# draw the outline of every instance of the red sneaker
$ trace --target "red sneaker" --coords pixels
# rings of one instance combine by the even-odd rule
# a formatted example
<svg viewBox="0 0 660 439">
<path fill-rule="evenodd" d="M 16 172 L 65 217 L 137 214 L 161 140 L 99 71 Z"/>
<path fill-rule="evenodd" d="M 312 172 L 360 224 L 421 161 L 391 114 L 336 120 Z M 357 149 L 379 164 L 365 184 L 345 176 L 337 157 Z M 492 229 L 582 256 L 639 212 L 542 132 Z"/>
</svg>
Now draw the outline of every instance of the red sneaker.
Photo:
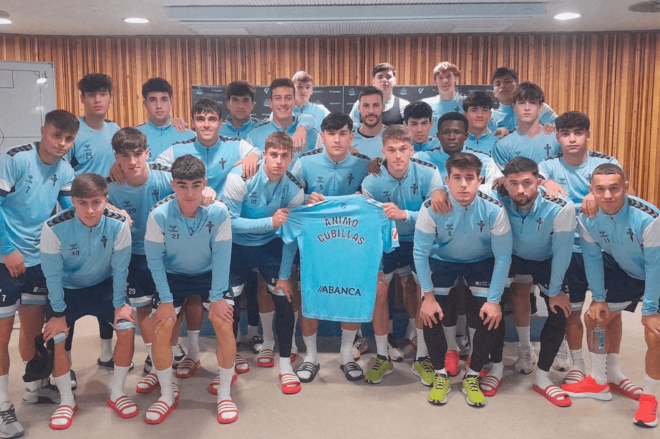
<svg viewBox="0 0 660 439">
<path fill-rule="evenodd" d="M 634 424 L 643 427 L 651 428 L 658 426 L 657 413 L 658 402 L 655 396 L 647 394 L 641 394 L 639 401 L 639 406 L 636 412 L 633 420 Z"/>
<path fill-rule="evenodd" d="M 602 384 L 598 384 L 593 377 L 589 375 L 581 381 L 571 384 L 563 384 L 560 388 L 574 398 L 591 398 L 604 401 L 608 401 L 612 399 L 612 396 L 610 392 L 610 388 L 608 383 Z"/>
<path fill-rule="evenodd" d="M 458 375 L 458 366 L 460 358 L 458 351 L 452 350 L 447 350 L 445 358 L 445 368 L 448 375 L 452 377 Z"/>
</svg>

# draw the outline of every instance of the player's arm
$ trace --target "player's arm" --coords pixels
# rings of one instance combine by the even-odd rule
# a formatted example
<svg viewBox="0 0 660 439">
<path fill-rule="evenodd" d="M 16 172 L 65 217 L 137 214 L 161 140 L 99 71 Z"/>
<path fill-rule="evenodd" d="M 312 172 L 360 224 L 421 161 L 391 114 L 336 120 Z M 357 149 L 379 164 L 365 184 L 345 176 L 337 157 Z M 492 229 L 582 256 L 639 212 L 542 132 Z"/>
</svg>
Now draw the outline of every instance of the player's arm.
<svg viewBox="0 0 660 439">
<path fill-rule="evenodd" d="M 505 209 L 501 208 L 499 213 L 491 229 L 491 249 L 493 253 L 495 261 L 487 301 L 494 304 L 499 304 L 502 296 L 505 285 L 507 280 L 511 262 L 512 247 L 513 241 L 509 219 Z"/>
<path fill-rule="evenodd" d="M 413 255 L 418 277 L 422 292 L 422 297 L 426 293 L 434 291 L 431 274 L 429 259 L 437 231 L 437 225 L 431 216 L 428 208 L 425 203 L 420 210 L 415 227 Z"/>
<path fill-rule="evenodd" d="M 564 277 L 571 260 L 575 228 L 575 205 L 571 202 L 567 202 L 554 218 L 552 240 L 552 251 L 551 274 L 548 293 L 548 297 L 553 297 L 560 293 Z"/>
<path fill-rule="evenodd" d="M 282 260 L 280 266 L 279 279 L 284 280 L 288 280 L 291 275 L 291 271 L 298 248 L 297 237 L 300 232 L 302 224 L 297 219 L 292 219 L 290 215 L 285 223 L 277 230 L 277 235 L 281 237 L 284 244 L 282 254 Z"/>
<path fill-rule="evenodd" d="M 165 150 L 160 154 L 156 157 L 155 162 L 159 164 L 165 165 L 171 167 L 175 159 L 174 156 L 174 150 L 172 146 L 171 146 Z"/>
<path fill-rule="evenodd" d="M 660 222 L 657 217 L 644 231 L 642 238 L 645 263 L 645 271 L 646 277 L 642 311 L 643 315 L 652 315 L 658 313 L 658 305 L 660 298 Z"/>
<path fill-rule="evenodd" d="M 227 301 L 229 305 L 233 306 L 233 295 L 229 285 L 229 275 L 230 259 L 232 244 L 232 227 L 230 217 L 228 214 L 225 220 L 220 224 L 211 244 L 212 248 L 212 284 L 210 294 L 210 300 L 212 303 L 223 299 Z"/>
<path fill-rule="evenodd" d="M 604 271 L 602 255 L 600 247 L 582 223 L 584 217 L 580 216 L 577 222 L 577 226 L 581 250 L 584 260 L 585 272 L 589 286 L 589 288 L 592 292 L 592 297 L 594 302 L 605 302 L 606 298 L 606 293 L 604 283 Z"/>
<path fill-rule="evenodd" d="M 61 243 L 59 239 L 46 222 L 42 228 L 40 244 L 40 256 L 42 269 L 48 288 L 48 298 L 52 309 L 55 313 L 55 317 L 61 317 L 66 309 L 66 304 L 64 300 L 64 292 L 62 278 L 64 270 L 64 261 L 61 252 Z"/>
<path fill-rule="evenodd" d="M 156 288 L 158 291 L 161 303 L 173 303 L 173 298 L 167 280 L 164 262 L 165 252 L 165 235 L 163 230 L 154 217 L 152 212 L 149 216 L 146 228 L 145 239 L 145 253 L 149 269 L 151 272 Z"/>
<path fill-rule="evenodd" d="M 131 234 L 129 222 L 127 220 L 122 223 L 122 226 L 118 233 L 113 245 L 113 251 L 111 257 L 111 264 L 113 275 L 113 306 L 117 309 L 127 304 L 127 293 L 126 288 L 128 272 L 128 268 L 131 257 Z"/>
<path fill-rule="evenodd" d="M 501 140 L 495 143 L 492 152 L 492 158 L 496 165 L 500 170 L 503 170 L 505 165 L 509 161 L 505 149 L 507 148 L 503 144 Z"/>
<path fill-rule="evenodd" d="M 228 206 L 231 218 L 231 226 L 233 233 L 262 233 L 274 230 L 273 226 L 272 217 L 253 219 L 241 217 L 243 206 L 247 192 L 247 188 L 242 178 L 238 175 L 234 173 L 228 174 L 225 186 L 223 190 L 222 199 Z"/>
</svg>

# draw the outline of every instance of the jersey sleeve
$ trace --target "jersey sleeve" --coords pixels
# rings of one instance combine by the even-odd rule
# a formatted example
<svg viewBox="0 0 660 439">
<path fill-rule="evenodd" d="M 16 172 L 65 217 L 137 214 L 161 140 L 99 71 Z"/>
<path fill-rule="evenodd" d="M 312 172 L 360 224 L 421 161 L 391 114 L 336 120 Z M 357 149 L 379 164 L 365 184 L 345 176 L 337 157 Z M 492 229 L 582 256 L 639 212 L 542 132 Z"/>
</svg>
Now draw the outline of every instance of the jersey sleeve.
<svg viewBox="0 0 660 439">
<path fill-rule="evenodd" d="M 40 243 L 40 253 L 42 270 L 46 279 L 48 291 L 48 298 L 53 311 L 59 313 L 64 312 L 66 308 L 66 304 L 64 300 L 64 292 L 62 278 L 64 270 L 64 261 L 61 252 L 61 243 L 59 238 L 46 223 L 43 225 Z"/>
<path fill-rule="evenodd" d="M 156 157 L 155 162 L 164 165 L 170 166 L 173 164 L 174 160 L 174 150 L 172 146 L 171 146 L 165 150 L 160 154 Z"/>
<path fill-rule="evenodd" d="M 300 188 L 296 187 L 296 189 L 295 193 L 291 199 L 287 204 L 287 208 L 291 209 L 300 206 L 304 204 L 304 191 Z"/>
<path fill-rule="evenodd" d="M 127 293 L 126 289 L 127 285 L 128 268 L 131 257 L 131 233 L 128 219 L 122 223 L 122 226 L 116 238 L 113 246 L 113 250 L 111 258 L 111 263 L 113 274 L 113 307 L 118 308 L 127 303 Z"/>
<path fill-rule="evenodd" d="M 232 172 L 228 174 L 227 179 L 222 196 L 223 201 L 227 204 L 231 217 L 231 228 L 234 233 L 263 233 L 273 230 L 272 217 L 253 219 L 241 217 L 244 199 L 247 193 L 247 188 L 243 179 L 239 175 Z"/>
<path fill-rule="evenodd" d="M 494 255 L 495 261 L 487 301 L 493 303 L 499 303 L 501 299 L 508 276 L 511 262 L 513 239 L 509 220 L 505 209 L 501 208 L 499 213 L 491 229 L 491 249 Z"/>
<path fill-rule="evenodd" d="M 544 103 L 540 110 L 539 115 L 539 122 L 542 124 L 554 124 L 557 115 L 553 109 L 546 103 Z"/>
<path fill-rule="evenodd" d="M 309 114 L 301 113 L 297 116 L 296 121 L 298 124 L 298 126 L 302 126 L 306 128 L 308 134 L 310 130 L 314 129 L 316 122 L 316 120 L 314 116 Z"/>
<path fill-rule="evenodd" d="M 552 240 L 552 251 L 551 274 L 548 292 L 548 297 L 554 297 L 561 291 L 563 280 L 571 259 L 574 240 L 575 222 L 576 224 L 575 205 L 571 202 L 567 202 L 554 218 Z"/>
<path fill-rule="evenodd" d="M 68 209 L 66 208 L 72 207 L 71 198 L 71 186 L 75 177 L 74 170 L 67 165 L 66 167 L 66 171 L 63 172 L 63 176 L 65 179 L 65 183 L 61 187 L 58 196 L 58 202 L 63 209 Z"/>
<path fill-rule="evenodd" d="M 506 154 L 506 148 L 505 144 L 501 141 L 505 139 L 499 139 L 495 144 L 492 151 L 492 156 L 493 160 L 500 170 L 502 170 L 508 161 Z"/>
<path fill-rule="evenodd" d="M 262 158 L 262 154 L 261 150 L 254 146 L 249 142 L 245 140 L 240 140 L 239 145 L 239 152 L 241 159 L 245 158 L 249 155 L 254 153 L 260 158 Z"/>
<path fill-rule="evenodd" d="M 413 255 L 416 269 L 423 296 L 424 293 L 433 291 L 433 286 L 430 269 L 429 258 L 436 235 L 437 231 L 437 225 L 430 215 L 429 210 L 425 203 L 420 210 L 415 227 Z"/>
<path fill-rule="evenodd" d="M 145 253 L 148 265 L 157 290 L 159 294 L 161 303 L 172 303 L 173 299 L 167 279 L 164 262 L 165 250 L 165 236 L 163 230 L 154 217 L 152 212 L 149 216 L 146 228 L 145 239 Z"/>
<path fill-rule="evenodd" d="M 395 221 L 388 218 L 384 213 L 385 212 L 381 210 L 380 214 L 382 219 L 381 220 L 381 232 L 383 244 L 383 250 L 385 253 L 389 253 L 393 251 L 396 247 L 399 247 L 398 234 Z"/>
<path fill-rule="evenodd" d="M 550 161 L 548 160 L 543 160 L 538 164 L 539 174 L 542 178 L 547 180 L 552 179 L 551 174 Z"/>
<path fill-rule="evenodd" d="M 360 123 L 360 115 L 358 109 L 359 100 L 356 100 L 349 114 L 354 123 Z"/>
<path fill-rule="evenodd" d="M 282 260 L 280 267 L 279 278 L 285 280 L 289 279 L 295 255 L 298 250 L 297 239 L 298 235 L 302 232 L 302 216 L 295 210 L 289 213 L 289 215 L 286 222 L 278 228 L 277 233 L 282 239 L 285 245 L 283 249 Z"/>
<path fill-rule="evenodd" d="M 16 250 L 7 233 L 6 224 L 3 209 L 4 201 L 8 195 L 14 188 L 16 180 L 14 162 L 8 154 L 5 153 L 0 156 L 0 251 L 3 256 L 9 255 Z"/>
<path fill-rule="evenodd" d="M 303 187 L 303 191 L 306 193 L 307 184 L 304 178 L 303 170 L 301 164 L 302 160 L 298 159 L 294 164 L 290 172 L 298 181 L 301 185 Z M 304 198 L 307 199 L 306 195 Z"/>
<path fill-rule="evenodd" d="M 584 260 L 585 271 L 590 290 L 592 291 L 593 300 L 597 302 L 604 302 L 606 299 L 606 293 L 604 283 L 604 272 L 602 255 L 600 246 L 596 243 L 591 235 L 583 224 L 581 218 L 578 218 L 577 225 L 581 250 Z"/>
<path fill-rule="evenodd" d="M 660 217 L 658 217 L 645 229 L 642 238 L 645 262 L 645 290 L 642 311 L 643 315 L 649 315 L 657 313 L 660 299 Z"/>
<path fill-rule="evenodd" d="M 493 159 L 489 159 L 485 171 L 485 178 L 482 184 L 487 186 L 488 188 L 485 193 L 488 193 L 493 186 L 494 181 L 503 176 L 502 172 Z"/>
<path fill-rule="evenodd" d="M 230 217 L 228 214 L 225 220 L 221 223 L 215 236 L 212 243 L 212 285 L 210 293 L 210 301 L 214 302 L 224 298 L 227 291 L 231 294 L 229 287 L 229 270 L 231 258 L 232 238 L 232 229 Z"/>
</svg>

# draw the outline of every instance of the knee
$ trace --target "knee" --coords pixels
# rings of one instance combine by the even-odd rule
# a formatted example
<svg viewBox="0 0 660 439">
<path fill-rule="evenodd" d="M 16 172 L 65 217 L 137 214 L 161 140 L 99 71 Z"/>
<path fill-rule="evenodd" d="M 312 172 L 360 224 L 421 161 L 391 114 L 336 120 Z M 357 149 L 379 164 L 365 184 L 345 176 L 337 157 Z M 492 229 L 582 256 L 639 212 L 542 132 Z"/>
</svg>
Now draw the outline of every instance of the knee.
<svg viewBox="0 0 660 439">
<path fill-rule="evenodd" d="M 645 338 L 648 349 L 652 351 L 657 353 L 660 352 L 660 336 L 657 335 L 653 332 L 647 329 L 645 329 Z"/>
<path fill-rule="evenodd" d="M 135 329 L 130 328 L 132 329 L 126 329 L 116 330 L 117 341 L 118 345 L 120 343 L 126 344 L 131 343 L 134 341 L 135 335 Z"/>
</svg>

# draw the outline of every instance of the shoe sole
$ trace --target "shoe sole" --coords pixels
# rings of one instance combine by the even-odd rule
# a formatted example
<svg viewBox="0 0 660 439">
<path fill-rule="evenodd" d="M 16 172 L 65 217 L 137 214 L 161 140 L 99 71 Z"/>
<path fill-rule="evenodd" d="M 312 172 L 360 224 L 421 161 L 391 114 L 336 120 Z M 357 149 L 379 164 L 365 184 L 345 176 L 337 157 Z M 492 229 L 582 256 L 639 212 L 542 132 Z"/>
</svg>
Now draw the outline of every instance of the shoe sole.
<svg viewBox="0 0 660 439">
<path fill-rule="evenodd" d="M 435 405 L 444 405 L 448 402 L 448 398 L 447 397 L 451 391 L 451 387 L 449 387 L 446 394 L 445 393 L 445 398 L 443 401 L 437 400 L 433 400 L 429 398 L 427 398 L 427 401 L 432 404 Z"/>
<path fill-rule="evenodd" d="M 389 375 L 389 374 L 393 373 L 394 370 L 392 369 L 388 369 L 388 370 L 384 372 L 380 379 L 378 380 L 373 381 L 369 380 L 365 377 L 365 382 L 369 383 L 370 384 L 378 384 L 382 382 L 385 376 Z"/>
<path fill-rule="evenodd" d="M 427 382 L 423 380 L 422 376 L 413 368 L 415 367 L 411 367 L 412 373 L 419 378 L 421 383 L 425 386 L 428 387 L 432 387 L 433 382 L 427 383 Z"/>
<path fill-rule="evenodd" d="M 486 406 L 486 402 L 480 403 L 474 403 L 470 401 L 467 393 L 464 388 L 462 391 L 466 396 L 466 403 L 470 406 L 476 408 L 482 408 Z"/>
<path fill-rule="evenodd" d="M 28 405 L 49 404 L 60 404 L 60 401 L 54 401 L 50 398 L 42 396 L 39 396 L 37 400 L 37 401 L 34 402 L 29 400 L 23 399 L 22 401 L 23 405 Z"/>
<path fill-rule="evenodd" d="M 602 401 L 608 401 L 612 400 L 612 396 L 610 392 L 604 393 L 587 393 L 589 392 L 582 393 L 578 393 L 570 392 L 563 390 L 572 398 L 582 399 L 589 398 L 594 399 Z"/>
<path fill-rule="evenodd" d="M 639 421 L 634 419 L 633 422 L 634 425 L 644 428 L 653 428 L 657 427 L 658 423 L 657 419 L 656 418 L 655 422 L 650 423 L 646 423 L 640 420 Z"/>
</svg>

